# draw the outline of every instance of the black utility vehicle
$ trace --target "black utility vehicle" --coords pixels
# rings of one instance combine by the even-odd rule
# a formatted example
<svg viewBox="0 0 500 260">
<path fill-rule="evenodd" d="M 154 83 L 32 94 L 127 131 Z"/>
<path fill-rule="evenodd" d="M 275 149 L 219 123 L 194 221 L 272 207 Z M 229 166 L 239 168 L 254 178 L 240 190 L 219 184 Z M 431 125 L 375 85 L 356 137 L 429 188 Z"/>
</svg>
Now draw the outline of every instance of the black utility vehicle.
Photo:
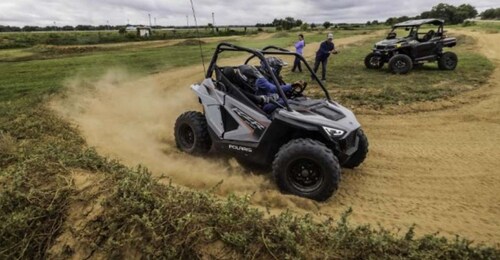
<svg viewBox="0 0 500 260">
<path fill-rule="evenodd" d="M 204 113 L 193 111 L 183 113 L 177 120 L 175 126 L 175 138 L 178 148 L 183 152 L 200 155 L 208 153 L 210 149 L 232 155 L 244 166 L 254 168 L 259 166 L 272 168 L 273 175 L 281 191 L 321 201 L 328 199 L 337 188 L 340 181 L 341 167 L 352 168 L 359 166 L 365 159 L 368 151 L 368 141 L 358 121 L 351 111 L 331 99 L 329 93 L 302 56 L 284 49 L 270 46 L 260 50 L 246 48 L 222 42 L 217 47 L 203 82 L 191 86 L 203 107 Z M 242 68 L 249 65 L 218 66 L 218 56 L 224 52 L 242 52 L 250 55 L 243 64 L 249 64 L 258 60 L 262 64 L 259 68 L 268 74 L 276 87 L 282 85 L 282 79 L 274 74 L 265 56 L 290 56 L 299 58 L 309 71 L 317 85 L 323 90 L 324 98 L 312 99 L 305 95 L 306 83 L 287 94 L 279 87 L 278 92 L 281 103 L 275 100 L 262 101 L 250 91 L 253 85 L 249 78 L 242 77 Z M 279 108 L 270 114 L 262 110 L 263 102 L 272 102 Z"/>
<path fill-rule="evenodd" d="M 443 48 L 455 46 L 457 42 L 456 38 L 447 37 L 444 30 L 444 21 L 437 19 L 421 19 L 419 20 L 411 20 L 394 25 L 391 30 L 386 39 L 375 44 L 373 51 L 367 55 L 364 62 L 366 67 L 370 69 L 381 69 L 386 62 L 392 72 L 398 74 L 406 74 L 414 67 L 423 65 L 426 62 L 433 62 L 437 61 L 439 69 L 446 70 L 453 70 L 456 68 L 458 61 L 457 55 L 452 52 L 443 52 Z M 410 33 L 405 37 L 398 37 L 397 32 L 403 29 Z"/>
</svg>

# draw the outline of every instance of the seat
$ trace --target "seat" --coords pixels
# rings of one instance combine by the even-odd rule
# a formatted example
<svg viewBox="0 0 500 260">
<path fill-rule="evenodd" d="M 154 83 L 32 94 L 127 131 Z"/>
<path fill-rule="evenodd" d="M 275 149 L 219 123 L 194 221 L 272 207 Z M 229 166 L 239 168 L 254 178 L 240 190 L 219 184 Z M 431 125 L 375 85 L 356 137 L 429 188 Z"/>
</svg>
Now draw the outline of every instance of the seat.
<svg viewBox="0 0 500 260">
<path fill-rule="evenodd" d="M 218 89 L 224 92 L 228 95 L 244 104 L 261 113 L 265 115 L 267 114 L 258 106 L 259 102 L 259 98 L 256 96 L 242 89 L 232 81 L 228 79 L 233 76 L 236 80 L 236 73 L 232 67 L 224 67 L 222 68 L 216 68 L 217 85 L 222 84 Z"/>
<path fill-rule="evenodd" d="M 430 40 L 434 37 L 435 33 L 435 31 L 433 30 L 429 30 L 425 35 L 423 38 L 423 42 L 426 42 Z"/>
</svg>

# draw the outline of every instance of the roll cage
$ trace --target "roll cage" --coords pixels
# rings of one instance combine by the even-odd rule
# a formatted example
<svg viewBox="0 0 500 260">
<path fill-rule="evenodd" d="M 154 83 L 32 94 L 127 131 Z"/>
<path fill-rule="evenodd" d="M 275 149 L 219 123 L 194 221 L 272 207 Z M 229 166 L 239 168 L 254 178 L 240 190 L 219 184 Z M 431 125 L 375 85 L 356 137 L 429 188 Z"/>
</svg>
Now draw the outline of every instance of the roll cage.
<svg viewBox="0 0 500 260">
<path fill-rule="evenodd" d="M 388 34 L 390 35 L 396 30 L 399 28 L 406 28 L 410 31 L 408 36 L 404 37 L 407 38 L 413 38 L 417 40 L 419 39 L 418 35 L 421 34 L 426 34 L 424 33 L 418 33 L 419 30 L 422 25 L 429 25 L 427 24 L 433 25 L 438 27 L 438 28 L 434 35 L 442 37 L 444 34 L 444 22 L 443 20 L 435 19 L 423 19 L 421 20 L 411 20 L 393 25 L 392 28 L 391 32 Z"/>
<path fill-rule="evenodd" d="M 232 44 L 223 42 L 217 45 L 215 52 L 211 60 L 210 64 L 206 73 L 206 78 L 212 78 L 214 71 L 217 67 L 216 63 L 218 59 L 219 54 L 225 51 L 242 52 L 246 52 L 252 55 L 246 60 L 244 64 L 248 64 L 253 58 L 258 58 L 264 66 L 264 70 L 270 75 L 273 82 L 277 87 L 280 98 L 284 101 L 285 107 L 288 111 L 292 111 L 289 105 L 288 100 L 282 89 L 278 79 L 272 71 L 270 66 L 266 60 L 265 55 L 282 55 L 293 56 L 297 58 L 302 61 L 309 71 L 313 79 L 316 80 L 326 96 L 327 100 L 331 102 L 331 99 L 329 94 L 325 87 L 322 83 L 304 58 L 303 56 L 285 49 L 274 46 L 267 46 L 261 50 L 248 48 L 239 46 Z"/>
</svg>

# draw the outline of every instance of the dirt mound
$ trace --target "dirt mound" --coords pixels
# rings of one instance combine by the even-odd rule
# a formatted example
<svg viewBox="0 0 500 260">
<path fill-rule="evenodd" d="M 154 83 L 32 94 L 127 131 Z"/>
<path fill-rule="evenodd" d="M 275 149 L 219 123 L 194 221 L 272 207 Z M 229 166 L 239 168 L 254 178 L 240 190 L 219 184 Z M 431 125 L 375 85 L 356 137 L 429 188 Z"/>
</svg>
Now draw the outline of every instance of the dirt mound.
<svg viewBox="0 0 500 260">
<path fill-rule="evenodd" d="M 62 46 L 42 45 L 38 45 L 33 48 L 33 50 L 37 51 L 44 54 L 53 55 L 59 55 L 78 54 L 98 51 L 101 50 L 106 50 L 107 48 L 95 46 Z"/>
<path fill-rule="evenodd" d="M 207 43 L 201 40 L 193 39 L 188 39 L 186 40 L 185 40 L 181 42 L 175 44 L 175 46 L 193 46 L 201 44 L 205 44 Z"/>
<path fill-rule="evenodd" d="M 189 85 L 202 79 L 202 67 L 194 66 L 170 71 L 139 79 L 135 79 L 120 71 L 112 71 L 97 82 L 89 82 L 84 79 L 75 79 L 69 83 L 69 91 L 64 98 L 56 100 L 51 104 L 53 108 L 77 124 L 90 145 L 95 146 L 102 153 L 122 160 L 129 165 L 143 164 L 150 168 L 158 177 L 169 176 L 175 183 L 198 189 L 208 189 L 222 181 L 217 194 L 224 195 L 231 193 L 255 193 L 252 200 L 256 205 L 268 208 L 271 212 L 283 209 L 314 213 L 319 218 L 337 216 L 349 207 L 354 209 L 352 220 L 357 223 L 381 224 L 386 227 L 407 227 L 417 223 L 417 233 L 432 233 L 438 231 L 447 235 L 459 234 L 478 241 L 490 242 L 500 241 L 500 181 L 498 156 L 500 152 L 500 85 L 500 70 L 496 70 L 489 86 L 471 92 L 485 97 L 463 108 L 417 114 L 384 116 L 366 115 L 359 118 L 370 140 L 370 154 L 365 164 L 357 170 L 344 170 L 340 189 L 333 199 L 323 204 L 280 194 L 271 179 L 266 176 L 246 172 L 233 161 L 223 158 L 198 158 L 179 153 L 173 142 L 173 125 L 177 116 L 187 110 L 200 109 L 195 96 L 190 92 Z M 479 40 L 480 47 L 496 40 L 498 36 L 474 34 Z M 371 36 L 363 35 L 335 41 L 339 46 L 353 43 Z M 496 45 L 494 50 L 483 48 L 487 55 L 499 59 L 500 51 Z M 306 56 L 312 56 L 318 44 L 309 44 Z"/>
</svg>

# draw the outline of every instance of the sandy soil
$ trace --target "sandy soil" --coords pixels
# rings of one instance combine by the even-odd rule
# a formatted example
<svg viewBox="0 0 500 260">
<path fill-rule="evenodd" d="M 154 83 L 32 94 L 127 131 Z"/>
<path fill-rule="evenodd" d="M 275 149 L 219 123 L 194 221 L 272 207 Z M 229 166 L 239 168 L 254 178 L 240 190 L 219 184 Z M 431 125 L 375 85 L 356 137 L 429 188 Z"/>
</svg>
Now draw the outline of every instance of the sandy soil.
<svg viewBox="0 0 500 260">
<path fill-rule="evenodd" d="M 231 192 L 253 194 L 253 201 L 256 206 L 269 208 L 273 212 L 285 209 L 315 214 L 319 218 L 337 216 L 351 206 L 354 211 L 352 222 L 360 224 L 380 224 L 386 228 L 409 227 L 415 222 L 418 234 L 440 232 L 445 235 L 458 234 L 480 242 L 499 243 L 500 237 L 500 69 L 496 69 L 488 85 L 460 97 L 478 100 L 461 107 L 440 111 L 400 115 L 360 115 L 359 118 L 370 140 L 370 152 L 366 163 L 357 170 L 345 170 L 340 188 L 336 195 L 324 204 L 280 194 L 274 184 L 266 175 L 249 173 L 240 168 L 234 160 L 215 158 L 196 158 L 179 153 L 173 143 L 173 127 L 176 117 L 188 109 L 199 109 L 196 99 L 189 89 L 189 85 L 202 79 L 202 66 L 194 66 L 169 71 L 136 80 L 122 71 L 111 71 L 98 82 L 89 82 L 79 77 L 68 82 L 68 91 L 63 98 L 56 99 L 51 104 L 52 108 L 77 125 L 90 145 L 94 146 L 103 154 L 118 158 L 128 165 L 144 164 L 158 175 L 171 177 L 175 183 L 198 189 L 207 189 L 223 181 L 217 193 L 223 196 Z M 499 36 L 495 34 L 468 33 L 477 38 L 481 51 L 500 65 L 500 48 L 489 43 L 499 41 Z M 355 43 L 372 36 L 363 35 L 336 40 L 337 46 L 343 46 Z M 309 44 L 305 55 L 311 56 L 318 44 Z"/>
</svg>

